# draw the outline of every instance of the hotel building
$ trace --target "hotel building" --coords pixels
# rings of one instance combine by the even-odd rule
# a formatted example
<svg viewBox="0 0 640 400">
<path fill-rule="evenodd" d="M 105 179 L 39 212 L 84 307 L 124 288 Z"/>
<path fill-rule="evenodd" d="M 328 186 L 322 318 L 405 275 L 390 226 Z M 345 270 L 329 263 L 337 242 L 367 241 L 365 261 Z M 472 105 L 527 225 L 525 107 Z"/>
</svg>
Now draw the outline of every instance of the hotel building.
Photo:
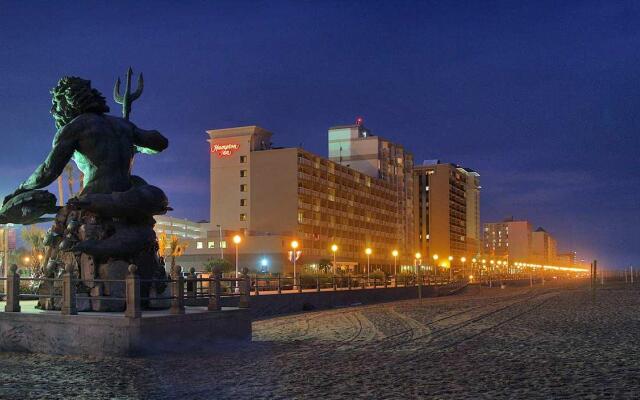
<svg viewBox="0 0 640 400">
<path fill-rule="evenodd" d="M 557 242 L 548 232 L 541 227 L 539 227 L 531 234 L 531 247 L 532 253 L 530 259 L 534 263 L 550 265 L 555 265 L 557 262 Z"/>
<path fill-rule="evenodd" d="M 242 240 L 238 247 L 240 265 L 259 270 L 291 272 L 292 268 L 288 253 L 292 239 L 300 243 L 301 255 L 297 262 L 298 266 L 316 263 L 324 259 L 332 262 L 331 244 L 337 244 L 336 260 L 339 267 L 363 271 L 367 264 L 366 248 L 373 249 L 369 261 L 372 269 L 393 266 L 392 250 L 411 242 L 404 234 L 407 224 L 403 207 L 399 206 L 399 196 L 406 205 L 410 188 L 406 188 L 404 182 L 411 179 L 404 171 L 405 163 L 412 163 L 411 158 L 395 146 L 392 153 L 398 170 L 393 177 L 388 177 L 388 160 L 380 159 L 380 173 L 370 170 L 366 173 L 348 166 L 345 160 L 328 159 L 298 148 L 277 148 L 272 146 L 271 133 L 257 126 L 242 127 L 208 131 L 210 147 L 211 201 L 210 227 L 204 239 L 195 239 L 179 262 L 186 268 L 195 267 L 200 270 L 208 258 L 218 257 L 218 250 L 234 263 L 235 250 L 231 237 L 237 233 Z M 379 149 L 386 149 L 389 141 L 386 145 L 378 142 Z M 331 128 L 329 135 L 331 139 L 336 128 Z M 381 155 L 389 155 L 385 150 Z"/>
<path fill-rule="evenodd" d="M 396 219 L 397 230 L 396 234 L 397 242 L 396 247 L 402 254 L 413 254 L 415 247 L 414 237 L 413 190 L 413 155 L 405 150 L 404 147 L 374 134 L 364 126 L 363 119 L 359 117 L 353 125 L 334 126 L 328 130 L 328 148 L 329 160 L 391 184 L 395 194 Z"/>
<path fill-rule="evenodd" d="M 501 222 L 484 224 L 484 257 L 503 260 L 510 262 L 527 262 L 530 260 L 532 237 L 532 231 L 531 224 L 526 220 L 517 221 L 510 218 Z"/>
<path fill-rule="evenodd" d="M 416 220 L 414 235 L 417 244 L 417 248 L 423 256 L 427 255 L 430 262 L 436 254 L 440 265 L 449 265 L 449 257 L 453 257 L 452 264 L 461 265 L 460 259 L 464 257 L 470 259 L 480 254 L 480 234 L 479 193 L 480 189 L 479 180 L 479 174 L 473 170 L 449 163 L 442 163 L 437 160 L 427 160 L 421 165 L 413 167 L 414 194 L 414 213 Z"/>
</svg>

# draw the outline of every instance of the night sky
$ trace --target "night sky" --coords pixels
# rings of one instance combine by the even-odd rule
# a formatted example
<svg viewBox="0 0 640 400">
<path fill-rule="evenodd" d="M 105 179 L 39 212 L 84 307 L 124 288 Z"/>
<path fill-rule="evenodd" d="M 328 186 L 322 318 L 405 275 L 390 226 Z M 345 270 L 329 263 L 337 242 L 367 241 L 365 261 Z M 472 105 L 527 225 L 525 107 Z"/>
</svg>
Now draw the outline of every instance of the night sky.
<svg viewBox="0 0 640 400">
<path fill-rule="evenodd" d="M 88 78 L 108 98 L 113 114 L 121 112 L 110 96 L 114 82 L 130 66 L 144 73 L 146 86 L 142 97 L 133 105 L 132 120 L 141 127 L 161 130 L 172 143 L 163 155 L 138 155 L 134 172 L 166 190 L 177 216 L 199 220 L 209 218 L 208 149 L 205 130 L 255 124 L 274 132 L 274 145 L 302 147 L 326 156 L 327 127 L 351 123 L 360 115 L 373 133 L 406 145 L 418 161 L 437 158 L 476 169 L 482 176 L 482 222 L 491 222 L 510 216 L 527 220 L 557 236 L 560 251 L 576 249 L 580 258 L 602 260 L 605 266 L 622 267 L 640 259 L 640 175 L 638 171 L 640 88 L 640 2 L 517 2 L 390 1 L 192 2 L 29 2 L 0 0 L 0 194 L 11 192 L 46 156 L 56 129 L 49 114 L 51 89 L 63 74 Z"/>
</svg>

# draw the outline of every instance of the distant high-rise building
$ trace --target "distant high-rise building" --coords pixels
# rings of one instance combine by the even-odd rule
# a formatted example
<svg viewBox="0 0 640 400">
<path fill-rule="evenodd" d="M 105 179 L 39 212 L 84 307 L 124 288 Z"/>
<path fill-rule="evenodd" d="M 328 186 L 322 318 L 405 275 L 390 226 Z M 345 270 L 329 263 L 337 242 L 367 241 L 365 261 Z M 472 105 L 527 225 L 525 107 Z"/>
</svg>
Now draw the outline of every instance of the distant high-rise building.
<svg viewBox="0 0 640 400">
<path fill-rule="evenodd" d="M 454 265 L 461 265 L 460 257 L 473 257 L 480 254 L 479 174 L 473 170 L 449 163 L 442 163 L 437 160 L 429 160 L 418 166 L 414 166 L 413 172 L 414 178 L 414 213 L 416 221 L 414 234 L 417 245 L 417 250 L 431 259 L 434 255 L 438 255 L 439 264 L 448 264 L 450 255 Z"/>
<path fill-rule="evenodd" d="M 527 220 L 517 221 L 510 218 L 502 222 L 488 223 L 484 223 L 484 256 L 489 258 L 502 259 L 511 262 L 528 262 L 530 258 L 532 230 L 531 225 Z"/>
<path fill-rule="evenodd" d="M 545 230 L 541 226 L 532 232 L 531 241 L 531 254 L 530 261 L 540 264 L 552 265 L 556 263 L 557 251 L 557 244 L 555 239 Z"/>
<path fill-rule="evenodd" d="M 331 161 L 384 181 L 390 183 L 395 190 L 396 202 L 396 210 L 399 220 L 395 221 L 399 229 L 397 233 L 398 249 L 405 254 L 414 252 L 413 232 L 414 228 L 413 203 L 413 178 L 412 174 L 413 162 L 413 155 L 402 146 L 374 134 L 364 126 L 363 119 L 359 117 L 353 125 L 333 126 L 328 131 L 328 154 Z"/>
</svg>

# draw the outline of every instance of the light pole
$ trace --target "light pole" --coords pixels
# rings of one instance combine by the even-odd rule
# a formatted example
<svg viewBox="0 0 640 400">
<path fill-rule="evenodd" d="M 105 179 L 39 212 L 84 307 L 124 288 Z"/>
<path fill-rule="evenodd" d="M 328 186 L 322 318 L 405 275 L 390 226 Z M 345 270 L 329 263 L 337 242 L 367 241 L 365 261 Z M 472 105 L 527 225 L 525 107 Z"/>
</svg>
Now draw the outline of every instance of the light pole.
<svg viewBox="0 0 640 400">
<path fill-rule="evenodd" d="M 433 258 L 434 262 L 434 271 L 436 276 L 437 276 L 438 268 L 437 262 L 439 258 L 438 254 L 434 254 L 432 258 Z"/>
<path fill-rule="evenodd" d="M 475 275 L 478 273 L 476 272 L 477 266 L 477 260 L 476 258 L 472 258 L 472 270 L 471 275 Z"/>
<path fill-rule="evenodd" d="M 299 245 L 298 241 L 294 240 L 291 243 L 291 248 L 293 249 L 292 253 L 293 267 L 293 271 L 294 285 L 295 287 L 296 277 L 296 265 L 297 253 L 297 249 Z"/>
<path fill-rule="evenodd" d="M 453 256 L 449 256 L 448 258 L 449 262 L 450 280 L 451 282 L 452 280 L 452 266 L 454 257 Z"/>
<path fill-rule="evenodd" d="M 222 228 L 220 224 L 215 225 L 218 227 L 219 231 L 219 241 L 220 253 L 220 257 L 221 259 L 225 258 L 223 256 L 222 235 Z"/>
<path fill-rule="evenodd" d="M 466 257 L 462 256 L 464 257 L 461 257 L 461 261 L 463 266 L 462 271 L 462 275 L 464 280 L 466 273 Z"/>
<path fill-rule="evenodd" d="M 415 260 L 416 276 L 418 275 L 418 271 L 419 265 L 421 261 L 421 253 L 419 252 L 418 251 L 415 255 Z"/>
<path fill-rule="evenodd" d="M 335 244 L 334 243 L 331 247 L 331 249 L 333 253 L 333 274 L 335 275 L 337 271 L 336 254 L 338 250 L 338 246 Z"/>
<path fill-rule="evenodd" d="M 239 275 L 239 253 L 238 251 L 239 247 L 239 243 L 240 243 L 242 239 L 238 234 L 233 237 L 233 241 L 235 245 L 235 275 L 236 279 L 238 279 Z M 238 281 L 236 280 L 236 291 L 240 290 L 239 289 Z"/>
<path fill-rule="evenodd" d="M 397 279 L 397 264 L 398 250 L 393 249 L 395 250 L 392 251 L 392 255 L 394 258 L 394 279 Z"/>
<path fill-rule="evenodd" d="M 371 248 L 367 248 L 366 247 L 365 252 L 367 256 L 367 285 L 369 284 L 370 266 L 370 255 L 372 254 L 372 250 Z"/>
</svg>

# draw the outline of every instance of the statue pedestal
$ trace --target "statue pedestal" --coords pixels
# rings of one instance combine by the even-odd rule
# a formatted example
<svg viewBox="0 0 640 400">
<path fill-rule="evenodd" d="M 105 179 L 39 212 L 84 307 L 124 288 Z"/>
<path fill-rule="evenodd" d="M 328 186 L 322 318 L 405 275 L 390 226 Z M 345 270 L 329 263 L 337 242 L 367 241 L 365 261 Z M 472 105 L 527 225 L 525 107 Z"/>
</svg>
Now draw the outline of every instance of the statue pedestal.
<svg viewBox="0 0 640 400">
<path fill-rule="evenodd" d="M 169 310 L 153 311 L 144 311 L 141 318 L 126 318 L 123 313 L 105 313 L 89 312 L 76 315 L 63 315 L 58 311 L 49 311 L 31 310 L 27 304 L 23 312 L 0 312 L 0 351 L 29 352 L 66 355 L 119 356 L 131 356 L 177 352 L 213 350 L 222 343 L 251 341 L 251 317 L 248 309 L 226 308 L 220 311 L 209 311 L 204 307 L 187 307 L 184 315 L 169 314 Z"/>
</svg>

